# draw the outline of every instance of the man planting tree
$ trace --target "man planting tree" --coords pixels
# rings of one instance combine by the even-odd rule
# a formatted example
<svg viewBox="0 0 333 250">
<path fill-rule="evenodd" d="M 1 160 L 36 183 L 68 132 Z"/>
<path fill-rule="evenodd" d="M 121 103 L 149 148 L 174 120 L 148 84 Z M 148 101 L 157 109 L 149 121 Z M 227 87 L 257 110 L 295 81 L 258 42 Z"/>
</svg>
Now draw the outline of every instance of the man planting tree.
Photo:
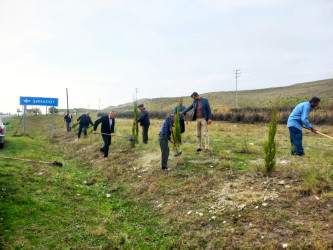
<svg viewBox="0 0 333 250">
<path fill-rule="evenodd" d="M 77 123 L 79 122 L 79 126 L 78 137 L 79 139 L 83 129 L 84 133 L 85 137 L 87 134 L 87 129 L 90 123 L 93 127 L 93 123 L 90 116 L 89 117 L 89 112 L 86 112 L 86 114 L 81 115 L 77 120 L 76 124 Z"/>
<path fill-rule="evenodd" d="M 102 138 L 104 142 L 104 146 L 99 150 L 104 153 L 104 159 L 107 160 L 108 158 L 109 147 L 111 143 L 111 136 L 114 136 L 114 132 L 115 120 L 116 113 L 117 112 L 113 111 L 109 113 L 109 115 L 104 116 L 99 119 L 95 121 L 94 125 L 94 129 L 93 133 L 97 134 L 96 130 L 99 124 L 102 123 L 101 128 Z"/>
<path fill-rule="evenodd" d="M 186 113 L 192 109 L 194 109 L 194 112 L 192 120 L 197 122 L 197 147 L 196 151 L 198 152 L 202 150 L 201 148 L 202 144 L 201 137 L 201 128 L 203 128 L 205 140 L 205 152 L 209 152 L 209 139 L 208 128 L 208 124 L 211 124 L 212 120 L 212 115 L 211 110 L 208 99 L 201 97 L 197 92 L 193 92 L 191 96 L 194 100 L 191 106 L 190 106 L 180 113 L 186 115 Z"/>
<path fill-rule="evenodd" d="M 291 154 L 293 155 L 297 155 L 301 156 L 304 155 L 304 150 L 302 144 L 302 129 L 303 125 L 308 129 L 315 133 L 318 131 L 312 127 L 308 120 L 308 117 L 311 110 L 318 106 L 320 102 L 320 98 L 316 97 L 312 97 L 310 101 L 301 103 L 296 106 L 293 110 L 288 119 L 287 126 L 289 128 L 291 144 L 292 148 L 291 149 Z"/>
<path fill-rule="evenodd" d="M 161 128 L 159 135 L 159 140 L 161 151 L 161 164 L 162 170 L 171 170 L 171 169 L 167 167 L 167 164 L 169 155 L 169 151 L 168 140 L 176 146 L 174 141 L 171 140 L 171 134 L 173 129 L 174 119 L 174 115 L 171 115 L 167 117 L 166 118 Z"/>
</svg>

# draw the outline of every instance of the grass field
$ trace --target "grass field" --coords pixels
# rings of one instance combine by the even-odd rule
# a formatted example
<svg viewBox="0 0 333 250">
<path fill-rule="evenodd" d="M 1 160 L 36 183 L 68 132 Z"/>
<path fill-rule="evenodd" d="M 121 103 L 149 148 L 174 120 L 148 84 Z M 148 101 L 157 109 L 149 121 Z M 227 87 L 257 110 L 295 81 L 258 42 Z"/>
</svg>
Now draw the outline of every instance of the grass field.
<svg viewBox="0 0 333 250">
<path fill-rule="evenodd" d="M 149 145 L 138 144 L 134 149 L 124 138 L 114 137 L 110 150 L 110 161 L 104 161 L 99 149 L 103 144 L 100 135 L 91 134 L 76 141 L 75 130 L 67 135 L 61 116 L 56 117 L 54 139 L 50 138 L 51 130 L 51 116 L 27 117 L 27 135 L 20 137 L 11 137 L 20 119 L 16 118 L 9 119 L 5 148 L 0 151 L 0 156 L 25 158 L 37 160 L 63 162 L 63 167 L 37 163 L 0 159 L 0 249 L 23 248 L 27 249 L 64 248 L 92 249 L 135 248 L 246 248 L 281 248 L 284 243 L 290 248 L 333 248 L 333 167 L 332 140 L 304 131 L 305 158 L 289 156 L 289 135 L 286 126 L 279 126 L 277 133 L 277 166 L 271 177 L 264 176 L 263 147 L 268 131 L 267 125 L 252 125 L 216 122 L 209 126 L 211 146 L 211 153 L 195 153 L 196 130 L 194 123 L 190 123 L 184 136 L 181 157 L 174 157 L 171 153 L 168 166 L 173 170 L 165 172 L 160 169 L 160 152 L 157 138 L 162 120 L 151 120 Z M 124 119 L 116 119 L 116 135 L 130 135 L 132 121 Z M 321 126 L 318 130 L 329 135 L 333 134 L 333 126 Z"/>
</svg>

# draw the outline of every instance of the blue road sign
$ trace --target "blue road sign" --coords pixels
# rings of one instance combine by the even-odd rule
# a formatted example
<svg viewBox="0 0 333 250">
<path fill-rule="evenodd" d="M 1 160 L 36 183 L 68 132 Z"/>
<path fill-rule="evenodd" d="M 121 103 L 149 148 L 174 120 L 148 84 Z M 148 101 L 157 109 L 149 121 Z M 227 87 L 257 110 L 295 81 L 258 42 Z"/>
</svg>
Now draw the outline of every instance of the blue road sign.
<svg viewBox="0 0 333 250">
<path fill-rule="evenodd" d="M 22 97 L 21 95 L 20 100 L 20 105 L 33 105 L 48 106 L 52 106 L 57 107 L 58 105 L 58 98 L 53 98 L 35 97 Z"/>
</svg>

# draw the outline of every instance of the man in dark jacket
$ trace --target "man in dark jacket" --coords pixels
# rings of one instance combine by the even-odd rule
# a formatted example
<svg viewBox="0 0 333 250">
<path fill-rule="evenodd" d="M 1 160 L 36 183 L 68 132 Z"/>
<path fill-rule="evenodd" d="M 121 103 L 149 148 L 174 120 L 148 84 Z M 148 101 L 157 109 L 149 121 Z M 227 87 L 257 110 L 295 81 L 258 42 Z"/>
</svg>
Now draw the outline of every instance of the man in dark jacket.
<svg viewBox="0 0 333 250">
<path fill-rule="evenodd" d="M 70 113 L 71 112 L 67 111 L 67 115 L 64 116 L 64 123 L 66 123 L 67 132 L 70 132 L 71 130 L 72 125 L 73 117 Z"/>
<path fill-rule="evenodd" d="M 95 121 L 94 128 L 94 133 L 97 133 L 96 130 L 99 124 L 102 123 L 101 128 L 102 138 L 104 142 L 104 147 L 103 147 L 99 150 L 102 152 L 104 152 L 104 159 L 106 159 L 107 161 L 108 157 L 109 147 L 111 143 L 111 136 L 114 136 L 114 132 L 115 120 L 116 113 L 115 111 L 111 111 L 109 115 L 101 117 L 101 118 Z"/>
<path fill-rule="evenodd" d="M 202 127 L 204 131 L 205 143 L 205 152 L 209 152 L 209 139 L 208 128 L 208 124 L 211 124 L 212 120 L 211 108 L 210 107 L 208 99 L 199 96 L 197 92 L 193 92 L 191 96 L 194 100 L 192 104 L 192 105 L 187 108 L 182 112 L 180 112 L 180 114 L 184 113 L 185 116 L 187 114 L 186 113 L 192 109 L 194 109 L 193 120 L 192 118 L 193 121 L 197 120 L 197 147 L 196 151 L 198 152 L 202 150 L 201 147 L 201 129 Z"/>
<path fill-rule="evenodd" d="M 138 105 L 138 109 L 139 108 L 141 112 L 139 118 L 133 123 L 136 124 L 140 122 L 140 126 L 142 127 L 142 131 L 143 143 L 146 144 L 147 144 L 148 140 L 148 131 L 150 124 L 150 122 L 148 110 L 146 110 L 143 104 Z"/>
<path fill-rule="evenodd" d="M 87 135 L 87 129 L 90 123 L 93 127 L 93 123 L 90 116 L 89 117 L 89 112 L 86 112 L 86 114 L 81 115 L 77 120 L 76 124 L 77 123 L 79 122 L 79 126 L 78 137 L 79 139 L 82 131 L 83 128 L 84 134 L 85 135 Z"/>
</svg>

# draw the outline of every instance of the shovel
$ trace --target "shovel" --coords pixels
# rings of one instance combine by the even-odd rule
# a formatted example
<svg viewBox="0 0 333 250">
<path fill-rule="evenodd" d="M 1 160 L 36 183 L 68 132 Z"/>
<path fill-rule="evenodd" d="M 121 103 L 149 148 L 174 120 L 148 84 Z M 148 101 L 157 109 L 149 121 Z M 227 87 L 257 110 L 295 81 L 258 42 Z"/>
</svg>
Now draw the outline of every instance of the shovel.
<svg viewBox="0 0 333 250">
<path fill-rule="evenodd" d="M 39 163 L 48 164 L 61 167 L 64 165 L 60 162 L 55 161 L 51 162 L 47 162 L 35 160 L 27 159 L 18 158 L 10 157 L 0 156 L 0 158 L 5 159 L 18 160 L 28 162 L 32 162 Z"/>
<path fill-rule="evenodd" d="M 113 135 L 113 136 L 125 138 L 129 141 L 132 141 L 130 142 L 134 141 L 134 137 L 132 136 L 127 136 Z M 97 132 L 93 134 L 100 134 L 107 135 L 111 136 L 111 134 L 105 133 L 101 133 Z"/>
<path fill-rule="evenodd" d="M 172 129 L 171 132 L 173 141 L 175 144 L 176 152 L 176 154 L 174 156 L 176 157 L 182 154 L 182 151 L 178 151 L 178 147 L 176 143 L 175 142 L 175 139 L 174 132 Z M 168 121 L 170 128 L 172 128 L 171 121 L 170 122 L 170 118 L 168 115 Z"/>
<path fill-rule="evenodd" d="M 316 132 L 315 133 L 323 136 L 333 140 L 333 137 L 327 135 L 318 131 Z M 306 129 L 308 128 L 304 127 L 302 127 Z M 310 130 L 312 129 L 307 129 Z"/>
<path fill-rule="evenodd" d="M 20 125 L 23 118 L 23 114 L 20 120 L 16 130 L 12 136 L 13 137 L 18 137 L 22 135 L 17 135 L 17 131 L 18 131 Z"/>
</svg>

